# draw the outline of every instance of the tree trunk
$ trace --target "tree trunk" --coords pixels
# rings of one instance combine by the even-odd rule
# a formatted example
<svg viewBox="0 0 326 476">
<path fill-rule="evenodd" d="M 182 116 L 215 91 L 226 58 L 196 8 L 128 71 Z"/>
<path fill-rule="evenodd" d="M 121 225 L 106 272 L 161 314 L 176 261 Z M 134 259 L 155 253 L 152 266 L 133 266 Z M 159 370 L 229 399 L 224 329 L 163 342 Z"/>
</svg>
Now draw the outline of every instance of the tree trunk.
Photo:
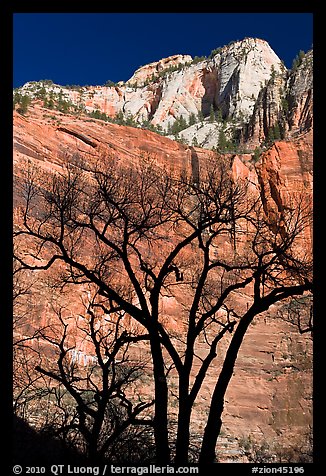
<svg viewBox="0 0 326 476">
<path fill-rule="evenodd" d="M 170 454 L 168 438 L 168 390 L 164 366 L 162 351 L 158 335 L 152 335 L 150 339 L 153 364 L 155 390 L 154 425 L 154 432 L 156 451 L 156 463 L 162 465 L 167 465 L 170 461 Z"/>
<path fill-rule="evenodd" d="M 92 438 L 88 443 L 88 454 L 89 462 L 92 464 L 98 464 L 99 462 L 98 447 L 98 443 L 96 438 Z"/>
<path fill-rule="evenodd" d="M 175 463 L 179 465 L 183 465 L 188 463 L 188 455 L 190 439 L 190 428 L 191 406 L 189 400 L 188 390 L 189 382 L 189 375 L 183 378 L 180 375 L 179 388 L 179 404 L 178 421 L 178 425 L 176 445 L 176 454 Z"/>
<path fill-rule="evenodd" d="M 233 374 L 234 366 L 237 358 L 238 352 L 248 327 L 256 313 L 253 309 L 250 309 L 244 317 L 240 321 L 231 340 L 223 365 L 222 369 L 215 387 L 212 398 L 207 423 L 205 428 L 199 461 L 199 463 L 215 463 L 215 449 L 217 440 L 222 424 L 221 418 L 224 407 L 224 399 L 227 388 Z"/>
</svg>

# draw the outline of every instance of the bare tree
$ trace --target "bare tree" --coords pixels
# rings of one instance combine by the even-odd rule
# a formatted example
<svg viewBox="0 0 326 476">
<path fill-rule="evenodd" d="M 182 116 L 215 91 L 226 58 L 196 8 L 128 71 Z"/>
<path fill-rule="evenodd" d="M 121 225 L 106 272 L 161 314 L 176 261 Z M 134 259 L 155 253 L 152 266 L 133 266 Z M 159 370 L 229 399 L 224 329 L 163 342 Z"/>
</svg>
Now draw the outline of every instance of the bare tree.
<svg viewBox="0 0 326 476">
<path fill-rule="evenodd" d="M 190 440 L 190 422 L 194 404 L 211 364 L 216 356 L 217 346 L 223 337 L 233 334 L 213 393 L 202 443 L 200 461 L 214 462 L 216 441 L 221 427 L 225 393 L 230 381 L 241 343 L 252 320 L 275 303 L 312 291 L 310 253 L 300 253 L 296 245 L 310 221 L 310 210 L 303 197 L 293 206 L 272 217 L 266 216 L 258 195 L 250 191 L 248 183 L 235 183 L 225 160 L 218 158 L 202 165 L 199 178 L 188 177 L 186 173 L 179 175 L 160 170 L 148 160 L 131 169 L 117 165 L 113 158 L 106 158 L 94 166 L 87 164 L 70 165 L 61 173 L 41 177 L 36 171 L 28 171 L 23 192 L 25 205 L 21 212 L 21 224 L 14 233 L 20 250 L 17 256 L 21 269 L 32 270 L 57 269 L 65 283 L 90 283 L 107 308 L 124 314 L 129 320 L 142 326 L 148 339 L 153 366 L 154 390 L 154 430 L 157 462 L 164 465 L 172 460 L 169 436 L 168 386 L 172 368 L 176 372 L 178 380 L 178 417 L 174 459 L 178 464 L 187 463 Z M 180 323 L 180 334 L 171 331 L 162 311 L 163 297 L 178 297 L 177 317 Z M 243 289 L 250 296 L 245 310 L 237 308 L 236 292 Z M 200 338 L 208 345 L 206 355 L 199 358 L 196 352 Z M 195 373 L 195 361 L 200 363 Z"/>
<path fill-rule="evenodd" d="M 311 296 L 302 296 L 300 297 L 294 298 L 290 301 L 283 303 L 280 307 L 277 312 L 277 317 L 289 323 L 297 328 L 300 334 L 310 333 L 312 338 L 313 332 L 313 305 Z"/>
<path fill-rule="evenodd" d="M 19 266 L 16 260 L 14 260 L 13 271 L 13 383 L 14 411 L 16 415 L 26 418 L 28 413 L 26 413 L 30 402 L 35 402 L 44 396 L 42 389 L 36 384 L 43 378 L 33 369 L 38 361 L 38 351 L 32 346 L 39 336 L 40 328 L 33 326 L 31 316 L 35 311 L 32 304 L 33 288 L 35 280 L 30 274 L 19 271 Z"/>
<path fill-rule="evenodd" d="M 32 387 L 40 396 L 46 415 L 37 411 L 43 430 L 49 431 L 62 441 L 66 447 L 81 450 L 94 462 L 112 456 L 112 449 L 117 443 L 121 447 L 127 431 L 132 426 L 153 428 L 151 415 L 145 412 L 154 404 L 151 400 L 145 402 L 136 391 L 135 382 L 141 377 L 145 363 L 130 359 L 130 345 L 147 339 L 147 335 L 143 334 L 137 329 L 126 328 L 123 322 L 125 314 L 103 305 L 96 295 L 85 306 L 85 313 L 76 316 L 60 302 L 52 305 L 52 319 L 48 326 L 39 330 L 36 338 L 25 342 L 30 355 L 37 356 L 27 368 L 26 375 L 39 375 L 30 382 L 23 380 L 24 387 Z M 134 447 L 136 446 L 137 431 L 133 431 Z M 144 434 L 142 429 L 138 435 Z M 43 404 L 46 397 L 47 403 Z"/>
</svg>

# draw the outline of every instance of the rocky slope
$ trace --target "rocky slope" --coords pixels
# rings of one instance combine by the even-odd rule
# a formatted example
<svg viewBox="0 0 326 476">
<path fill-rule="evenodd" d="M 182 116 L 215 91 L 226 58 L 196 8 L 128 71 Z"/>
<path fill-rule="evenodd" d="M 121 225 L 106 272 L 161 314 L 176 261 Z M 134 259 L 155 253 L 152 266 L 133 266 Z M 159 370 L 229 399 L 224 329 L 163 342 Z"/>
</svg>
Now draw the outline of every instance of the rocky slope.
<svg viewBox="0 0 326 476">
<path fill-rule="evenodd" d="M 313 112 L 312 108 L 313 104 L 313 52 L 309 51 L 302 60 L 300 64 L 292 72 L 288 81 L 288 100 L 290 107 L 288 112 L 289 118 L 289 129 L 297 133 L 302 133 L 308 130 L 311 130 L 313 123 Z"/>
<path fill-rule="evenodd" d="M 246 337 L 236 367 L 234 376 L 226 397 L 226 410 L 223 430 L 226 437 L 224 459 L 228 460 L 233 455 L 239 458 L 239 448 L 230 446 L 230 438 L 248 437 L 266 438 L 273 442 L 281 435 L 285 445 L 299 433 L 303 433 L 311 421 L 311 340 L 308 334 L 301 335 L 289 324 L 277 318 L 273 311 L 270 315 L 262 315 Z M 194 152 L 198 160 L 199 174 L 201 164 L 212 156 L 215 152 L 197 147 L 190 147 L 149 131 L 105 122 L 84 116 L 79 117 L 48 110 L 36 103 L 25 116 L 14 113 L 14 151 L 15 185 L 19 186 L 20 178 L 29 162 L 36 164 L 46 171 L 55 169 L 59 170 L 66 161 L 76 160 L 81 155 L 93 161 L 108 153 L 113 154 L 116 160 L 131 165 L 147 155 L 163 168 L 171 168 L 178 174 L 184 171 L 191 174 Z M 256 163 L 252 154 L 227 155 L 231 159 L 234 178 L 248 177 L 261 197 L 266 213 L 272 214 L 289 205 L 291 197 L 303 189 L 307 197 L 312 197 L 312 137 L 311 132 L 299 135 L 294 141 L 278 141 L 262 154 Z M 201 415 L 205 413 L 207 400 L 217 370 L 213 368 L 199 397 L 193 421 L 193 431 L 201 430 Z M 50 316 L 44 289 L 40 288 L 35 296 L 38 312 L 33 317 L 36 326 L 41 318 L 46 323 Z M 164 313 L 172 329 L 178 331 L 178 323 L 175 317 L 178 302 L 167 300 L 164 306 Z M 309 232 L 301 246 L 306 253 L 311 251 L 311 238 Z M 15 221 L 19 223 L 19 194 L 15 198 Z M 239 294 L 239 306 L 245 306 L 248 298 L 245 294 Z M 296 114 L 292 126 L 299 127 L 303 120 Z M 222 348 L 216 362 L 217 369 L 225 349 Z M 243 95 L 242 108 L 248 108 L 249 103 Z M 225 92 L 228 82 L 225 76 L 221 86 Z M 229 57 L 230 78 L 233 66 Z M 298 83 L 293 80 L 293 88 L 299 88 Z M 253 54 L 255 50 L 249 50 L 248 55 Z M 142 80 L 147 80 L 142 71 Z M 87 355 L 87 348 L 81 350 Z"/>
<path fill-rule="evenodd" d="M 312 107 L 313 101 L 313 56 L 312 51 L 309 51 L 297 66 L 290 72 L 279 74 L 274 73 L 266 85 L 260 92 L 256 102 L 254 110 L 247 127 L 244 141 L 255 145 L 262 142 L 269 137 L 269 132 L 275 133 L 275 126 L 280 137 L 294 137 L 312 129 L 313 115 Z"/>
<path fill-rule="evenodd" d="M 110 86 L 67 87 L 56 85 L 50 82 L 28 83 L 19 89 L 19 93 L 39 98 L 47 104 L 52 101 L 69 110 L 76 109 L 80 111 L 103 113 L 112 118 L 118 117 L 122 120 L 131 120 L 144 127 L 154 127 L 173 138 L 180 133 L 180 138 L 189 145 L 200 145 L 208 148 L 219 147 L 221 139 L 219 135 L 221 131 L 231 140 L 233 148 L 246 144 L 252 149 L 272 138 L 291 137 L 295 133 L 307 131 L 312 127 L 312 51 L 307 54 L 293 71 L 288 71 L 266 41 L 255 38 L 246 38 L 213 51 L 208 58 L 192 58 L 188 55 L 177 55 L 140 67 L 127 82 L 122 81 Z M 272 129 L 277 125 L 278 131 Z"/>
</svg>

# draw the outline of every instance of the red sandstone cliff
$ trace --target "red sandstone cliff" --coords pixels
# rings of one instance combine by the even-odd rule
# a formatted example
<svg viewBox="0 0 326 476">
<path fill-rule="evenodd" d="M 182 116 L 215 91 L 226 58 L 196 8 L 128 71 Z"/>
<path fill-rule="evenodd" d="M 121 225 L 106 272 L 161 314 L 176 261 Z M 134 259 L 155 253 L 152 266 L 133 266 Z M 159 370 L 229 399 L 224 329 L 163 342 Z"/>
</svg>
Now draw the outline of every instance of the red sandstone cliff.
<svg viewBox="0 0 326 476">
<path fill-rule="evenodd" d="M 224 420 L 224 430 L 230 435 L 238 436 L 252 434 L 257 437 L 276 438 L 279 432 L 289 437 L 309 425 L 311 414 L 310 400 L 311 378 L 311 340 L 305 335 L 298 336 L 295 330 L 283 321 L 264 316 L 252 327 L 242 347 L 232 383 L 227 393 L 226 414 Z M 48 111 L 37 105 L 32 107 L 26 117 L 14 113 L 14 170 L 17 186 L 28 161 L 38 165 L 45 171 L 61 168 L 64 163 L 82 155 L 91 161 L 99 158 L 109 152 L 115 159 L 131 166 L 146 154 L 163 168 L 168 167 L 178 174 L 184 171 L 191 174 L 192 155 L 189 147 L 149 131 L 107 123 L 94 119 L 73 117 L 52 111 L 50 118 Z M 263 154 L 259 162 L 253 165 L 250 155 L 230 156 L 233 162 L 232 169 L 234 178 L 248 178 L 256 192 L 260 194 L 266 213 L 272 214 L 289 205 L 292 197 L 303 190 L 307 197 L 312 197 L 312 137 L 308 133 L 291 142 L 277 142 Z M 200 428 L 200 416 L 206 407 L 206 393 L 210 395 L 212 382 L 215 377 L 213 368 L 199 398 L 199 405 L 193 425 Z M 178 305 L 177 300 L 167 299 L 164 305 L 164 312 L 172 327 L 178 332 L 178 324 L 175 318 L 175 310 Z M 200 174 L 200 164 L 210 158 L 214 153 L 208 150 L 195 148 Z M 39 303 L 39 315 L 46 319 L 50 318 L 44 304 Z M 245 306 L 248 298 L 245 293 L 239 293 L 239 305 Z M 308 253 L 311 247 L 311 236 L 307 235 L 303 244 Z M 217 367 L 223 354 L 223 347 L 216 363 Z M 33 316 L 34 323 L 39 317 Z M 14 204 L 19 207 L 19 199 Z"/>
</svg>

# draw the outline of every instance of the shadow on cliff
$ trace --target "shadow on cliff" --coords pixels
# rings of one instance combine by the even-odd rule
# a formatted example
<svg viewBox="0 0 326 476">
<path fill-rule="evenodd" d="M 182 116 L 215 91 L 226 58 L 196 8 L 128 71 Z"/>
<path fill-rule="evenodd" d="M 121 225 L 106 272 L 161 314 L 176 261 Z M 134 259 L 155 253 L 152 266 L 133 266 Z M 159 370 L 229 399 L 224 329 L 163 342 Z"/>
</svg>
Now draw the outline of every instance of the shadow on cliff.
<svg viewBox="0 0 326 476">
<path fill-rule="evenodd" d="M 214 68 L 212 71 L 205 69 L 203 71 L 203 75 L 201 79 L 205 92 L 201 100 L 201 111 L 204 116 L 205 117 L 209 115 L 211 106 L 212 104 L 214 109 L 217 107 L 217 93 L 218 89 L 217 80 L 217 72 Z"/>
<path fill-rule="evenodd" d="M 14 416 L 13 423 L 12 458 L 12 463 L 24 466 L 36 466 L 57 464 L 69 464 L 84 465 L 90 462 L 89 458 L 83 453 L 74 448 L 69 448 L 62 443 L 51 434 L 43 430 L 37 431 L 29 425 L 26 421 L 19 417 Z M 100 458 L 93 461 L 94 464 L 106 463 L 123 464 L 149 464 L 155 462 L 155 450 L 148 435 L 144 430 L 139 433 L 126 434 L 112 449 L 111 455 L 106 458 Z"/>
<path fill-rule="evenodd" d="M 239 89 L 240 74 L 239 69 L 236 68 L 230 77 L 228 81 L 220 95 L 215 101 L 215 107 L 219 108 L 221 112 L 223 119 L 228 118 L 231 114 L 231 108 L 235 106 L 237 93 Z"/>
<path fill-rule="evenodd" d="M 43 432 L 39 432 L 34 429 L 26 422 L 22 419 L 14 415 L 13 424 L 13 441 L 12 448 L 13 464 L 38 466 L 48 464 L 67 464 L 72 463 L 81 464 L 86 461 L 83 456 L 75 451 L 69 450 L 62 445 L 59 441 Z"/>
</svg>

